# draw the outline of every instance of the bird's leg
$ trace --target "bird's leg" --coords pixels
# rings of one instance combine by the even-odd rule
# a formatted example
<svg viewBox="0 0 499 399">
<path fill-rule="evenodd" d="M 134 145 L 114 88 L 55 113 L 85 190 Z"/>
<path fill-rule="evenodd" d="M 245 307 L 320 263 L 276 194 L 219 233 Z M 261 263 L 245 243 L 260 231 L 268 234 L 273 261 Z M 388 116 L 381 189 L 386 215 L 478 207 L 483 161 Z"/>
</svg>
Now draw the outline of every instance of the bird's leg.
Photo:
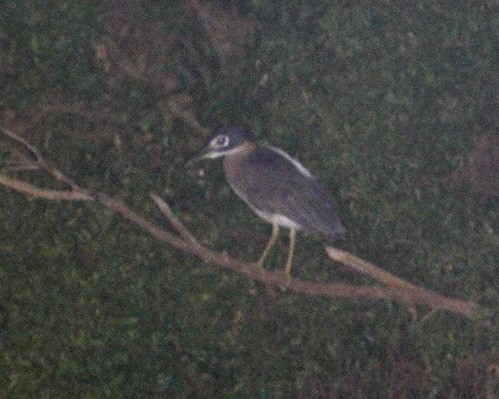
<svg viewBox="0 0 499 399">
<path fill-rule="evenodd" d="M 291 228 L 293 229 L 290 229 L 289 239 L 289 243 L 288 256 L 285 268 L 285 272 L 286 286 L 290 284 L 292 276 L 291 275 L 292 262 L 295 249 L 296 237 L 296 229 Z"/>
<path fill-rule="evenodd" d="M 271 249 L 272 249 L 276 242 L 278 238 L 279 234 L 279 227 L 277 224 L 273 224 L 272 227 L 272 231 L 271 236 L 266 247 L 261 256 L 258 262 L 259 267 L 263 267 L 263 264 Z"/>
</svg>

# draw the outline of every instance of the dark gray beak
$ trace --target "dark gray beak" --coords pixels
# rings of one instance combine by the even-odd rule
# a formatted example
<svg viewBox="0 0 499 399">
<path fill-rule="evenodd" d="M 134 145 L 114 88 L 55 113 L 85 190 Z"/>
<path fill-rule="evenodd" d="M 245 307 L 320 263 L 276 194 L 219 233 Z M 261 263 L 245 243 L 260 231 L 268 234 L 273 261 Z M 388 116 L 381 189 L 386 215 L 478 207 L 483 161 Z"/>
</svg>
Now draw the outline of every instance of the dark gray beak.
<svg viewBox="0 0 499 399">
<path fill-rule="evenodd" d="M 185 166 L 188 168 L 192 167 L 194 164 L 208 157 L 208 156 L 211 151 L 209 147 L 204 147 L 199 151 L 191 158 L 188 161 Z"/>
</svg>

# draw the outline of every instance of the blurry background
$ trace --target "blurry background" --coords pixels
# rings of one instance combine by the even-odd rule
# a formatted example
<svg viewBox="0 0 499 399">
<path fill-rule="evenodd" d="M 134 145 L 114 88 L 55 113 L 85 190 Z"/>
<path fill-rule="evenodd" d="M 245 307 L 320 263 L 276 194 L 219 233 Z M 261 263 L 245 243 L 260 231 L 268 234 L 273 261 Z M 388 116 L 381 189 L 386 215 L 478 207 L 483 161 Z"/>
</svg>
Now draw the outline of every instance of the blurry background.
<svg viewBox="0 0 499 399">
<path fill-rule="evenodd" d="M 167 398 L 494 398 L 498 396 L 498 240 L 499 148 L 497 110 L 497 10 L 495 2 L 360 2 L 233 0 L 55 2 L 4 0 L 0 4 L 0 124 L 30 140 L 49 159 L 81 185 L 103 191 L 130 204 L 143 215 L 167 227 L 147 196 L 158 192 L 203 243 L 243 259 L 256 260 L 270 234 L 270 226 L 260 220 L 227 188 L 219 161 L 200 165 L 200 169 L 185 170 L 185 161 L 203 142 L 208 130 L 224 123 L 242 123 L 252 129 L 262 143 L 280 146 L 311 170 L 335 198 L 350 236 L 343 247 L 401 277 L 441 294 L 478 302 L 484 309 L 476 321 L 440 311 L 430 315 L 421 307 L 415 319 L 399 303 L 334 300 L 282 293 L 271 299 L 260 285 L 163 245 L 108 210 L 88 203 L 60 203 L 31 198 L 0 186 L 0 396 L 8 398 Z M 321 238 L 299 235 L 293 275 L 303 279 L 369 284 L 368 280 L 326 260 Z M 15 173 L 2 171 L 44 187 L 61 187 L 40 173 Z M 282 268 L 287 242 L 285 237 L 267 267 Z M 0 141 L 0 156 L 4 164 L 15 157 L 11 141 Z"/>
</svg>

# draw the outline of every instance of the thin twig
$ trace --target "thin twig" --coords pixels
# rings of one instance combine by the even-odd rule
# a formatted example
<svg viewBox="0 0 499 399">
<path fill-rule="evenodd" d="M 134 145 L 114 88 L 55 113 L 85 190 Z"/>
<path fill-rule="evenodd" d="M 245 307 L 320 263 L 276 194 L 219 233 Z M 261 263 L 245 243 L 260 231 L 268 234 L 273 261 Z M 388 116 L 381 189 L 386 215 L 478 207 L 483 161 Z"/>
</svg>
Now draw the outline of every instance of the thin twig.
<svg viewBox="0 0 499 399">
<path fill-rule="evenodd" d="M 2 168 L 6 171 L 17 172 L 22 172 L 38 170 L 40 169 L 40 166 L 35 162 L 18 162 L 14 163 L 6 162 L 0 164 L 0 168 Z"/>
<path fill-rule="evenodd" d="M 20 136 L 5 128 L 1 126 L 0 127 L 0 132 L 4 134 L 4 135 L 21 144 L 33 155 L 37 162 L 38 162 L 43 159 L 39 153 L 36 148 L 23 138 Z"/>
<path fill-rule="evenodd" d="M 192 112 L 186 110 L 180 105 L 172 98 L 167 105 L 167 109 L 171 114 L 180 119 L 184 121 L 186 124 L 197 132 L 203 135 L 208 133 L 210 129 L 203 127 L 195 117 Z"/>
<path fill-rule="evenodd" d="M 92 201 L 93 197 L 85 191 L 80 189 L 68 191 L 66 190 L 59 190 L 41 189 L 25 182 L 5 176 L 5 175 L 0 174 L 0 184 L 14 189 L 21 192 L 37 197 L 52 200 L 64 200 L 73 201 L 77 200 Z"/>
<path fill-rule="evenodd" d="M 36 148 L 23 138 L 9 130 L 1 126 L 0 127 L 0 132 L 15 141 L 24 146 L 28 150 L 29 150 L 36 160 L 36 163 L 43 169 L 53 176 L 55 179 L 68 185 L 72 188 L 73 191 L 84 191 L 71 179 L 58 170 L 56 167 L 50 165 L 41 155 Z"/>
<path fill-rule="evenodd" d="M 158 208 L 169 221 L 176 231 L 184 238 L 194 243 L 198 243 L 196 239 L 188 230 L 182 222 L 176 217 L 171 209 L 162 199 L 162 198 L 155 194 L 149 195 Z"/>
</svg>

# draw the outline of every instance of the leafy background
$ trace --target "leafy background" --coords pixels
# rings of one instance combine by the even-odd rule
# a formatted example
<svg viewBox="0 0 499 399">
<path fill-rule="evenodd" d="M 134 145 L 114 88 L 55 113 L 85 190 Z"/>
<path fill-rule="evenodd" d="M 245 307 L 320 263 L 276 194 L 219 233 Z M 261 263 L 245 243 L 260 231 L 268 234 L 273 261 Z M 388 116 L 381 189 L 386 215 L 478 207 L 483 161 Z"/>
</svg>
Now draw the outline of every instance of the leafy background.
<svg viewBox="0 0 499 399">
<path fill-rule="evenodd" d="M 0 2 L 0 123 L 30 140 L 56 165 L 81 184 L 121 198 L 150 219 L 164 223 L 148 199 L 149 192 L 159 193 L 203 243 L 245 259 L 256 260 L 271 231 L 228 189 L 218 162 L 202 165 L 203 170 L 185 170 L 185 161 L 203 142 L 207 129 L 226 123 L 243 123 L 254 131 L 261 142 L 282 147 L 312 170 L 335 198 L 350 236 L 344 248 L 410 281 L 449 296 L 475 301 L 484 308 L 474 321 L 443 312 L 409 314 L 406 308 L 390 302 L 334 301 L 280 292 L 272 299 L 260 285 L 162 245 L 109 211 L 84 203 L 46 202 L 0 187 L 0 396 L 8 398 L 124 397 L 273 398 L 491 398 L 499 396 L 499 372 L 497 306 L 499 151 L 497 108 L 497 6 L 495 2 L 359 2 L 234 0 L 204 1 L 5 1 Z M 303 279 L 371 283 L 326 260 L 320 238 L 300 235 L 293 273 Z M 10 142 L 0 141 L 2 171 L 44 187 L 59 187 L 40 173 L 11 172 L 7 164 L 18 155 Z M 285 259 L 286 239 L 267 266 L 279 269 Z"/>
</svg>

